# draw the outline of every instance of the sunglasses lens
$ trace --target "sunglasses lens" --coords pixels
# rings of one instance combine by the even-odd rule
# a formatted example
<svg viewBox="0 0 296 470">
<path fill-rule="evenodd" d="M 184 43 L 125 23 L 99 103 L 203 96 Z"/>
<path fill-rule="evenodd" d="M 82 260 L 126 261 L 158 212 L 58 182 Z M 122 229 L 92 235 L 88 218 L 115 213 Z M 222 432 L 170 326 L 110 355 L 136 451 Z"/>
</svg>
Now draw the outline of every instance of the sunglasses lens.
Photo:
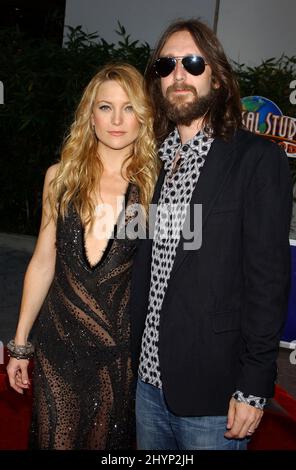
<svg viewBox="0 0 296 470">
<path fill-rule="evenodd" d="M 182 63 L 187 72 L 195 76 L 197 76 L 203 73 L 205 69 L 205 62 L 202 56 L 192 55 L 190 56 L 186 56 L 182 58 Z M 168 76 L 174 69 L 176 65 L 177 58 L 169 57 L 161 57 L 155 61 L 154 66 L 156 72 L 159 76 L 163 78 Z"/>
<path fill-rule="evenodd" d="M 182 59 L 182 63 L 185 69 L 191 74 L 195 76 L 199 75 L 203 73 L 205 69 L 205 62 L 202 56 L 187 56 Z"/>
<path fill-rule="evenodd" d="M 167 57 L 163 57 L 158 59 L 157 59 L 154 64 L 155 70 L 157 74 L 161 77 L 166 77 L 173 71 L 175 66 L 175 62 L 176 62 L 174 58 Z"/>
</svg>

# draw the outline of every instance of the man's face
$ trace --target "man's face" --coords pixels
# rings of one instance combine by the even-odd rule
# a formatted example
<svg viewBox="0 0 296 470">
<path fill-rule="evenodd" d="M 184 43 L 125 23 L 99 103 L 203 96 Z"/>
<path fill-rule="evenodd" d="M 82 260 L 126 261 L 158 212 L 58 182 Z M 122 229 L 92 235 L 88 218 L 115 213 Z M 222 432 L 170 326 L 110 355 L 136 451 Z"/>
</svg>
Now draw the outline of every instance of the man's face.
<svg viewBox="0 0 296 470">
<path fill-rule="evenodd" d="M 206 64 L 204 72 L 201 75 L 195 76 L 186 71 L 179 59 L 174 69 L 167 77 L 161 78 L 161 88 L 164 99 L 164 106 L 169 118 L 178 124 L 188 125 L 195 119 L 202 117 L 207 111 L 213 99 L 212 74 L 210 66 Z M 181 57 L 191 55 L 197 55 L 204 56 L 195 43 L 191 35 L 188 31 L 179 31 L 171 35 L 160 52 L 160 57 Z"/>
</svg>

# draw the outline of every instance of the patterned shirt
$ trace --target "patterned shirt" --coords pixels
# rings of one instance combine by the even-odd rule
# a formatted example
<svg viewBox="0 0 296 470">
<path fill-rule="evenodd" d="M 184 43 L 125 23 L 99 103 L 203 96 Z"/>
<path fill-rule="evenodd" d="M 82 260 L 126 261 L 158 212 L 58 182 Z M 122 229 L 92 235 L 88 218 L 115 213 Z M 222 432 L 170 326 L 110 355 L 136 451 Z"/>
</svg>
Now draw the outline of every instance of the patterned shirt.
<svg viewBox="0 0 296 470">
<path fill-rule="evenodd" d="M 140 377 L 144 381 L 161 388 L 161 381 L 158 351 L 159 329 L 160 312 L 170 276 L 185 219 L 187 209 L 200 174 L 200 170 L 204 164 L 206 156 L 210 149 L 213 139 L 200 132 L 189 141 L 182 145 L 177 128 L 166 138 L 159 151 L 159 156 L 163 161 L 166 174 L 161 192 L 157 210 L 152 253 L 151 278 L 148 312 L 142 343 L 139 372 Z M 174 164 L 175 158 L 179 153 L 179 160 Z"/>
</svg>

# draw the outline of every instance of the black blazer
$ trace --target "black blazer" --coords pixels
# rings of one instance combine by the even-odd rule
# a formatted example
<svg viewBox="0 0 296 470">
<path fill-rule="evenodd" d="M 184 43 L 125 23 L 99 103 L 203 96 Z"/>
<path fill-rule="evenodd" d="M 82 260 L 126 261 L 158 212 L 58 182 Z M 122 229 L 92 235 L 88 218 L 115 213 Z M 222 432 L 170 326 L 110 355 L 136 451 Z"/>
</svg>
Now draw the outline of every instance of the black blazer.
<svg viewBox="0 0 296 470">
<path fill-rule="evenodd" d="M 292 202 L 292 187 L 288 161 L 284 151 L 275 144 L 244 130 L 239 130 L 229 143 L 219 138 L 215 139 L 207 156 L 191 200 L 190 211 L 196 203 L 202 204 L 203 216 L 202 243 L 200 249 L 193 251 L 184 250 L 182 236 L 180 241 L 160 315 L 159 348 L 160 365 L 164 394 L 169 408 L 179 416 L 226 415 L 232 392 L 238 390 L 258 396 L 269 397 L 273 395 L 277 369 L 276 362 L 279 342 L 286 315 L 290 276 L 289 230 Z M 147 309 L 150 279 L 152 240 L 141 240 L 135 260 L 132 281 L 131 310 L 131 329 L 133 365 L 136 373 Z M 164 178 L 162 169 L 152 202 L 158 201 Z"/>
</svg>

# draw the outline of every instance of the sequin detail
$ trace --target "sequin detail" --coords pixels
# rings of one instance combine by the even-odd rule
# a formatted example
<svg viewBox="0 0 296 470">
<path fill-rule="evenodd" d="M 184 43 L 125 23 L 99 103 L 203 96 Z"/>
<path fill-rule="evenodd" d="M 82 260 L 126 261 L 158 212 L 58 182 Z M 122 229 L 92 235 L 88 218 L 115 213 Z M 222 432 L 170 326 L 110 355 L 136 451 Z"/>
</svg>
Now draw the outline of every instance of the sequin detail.
<svg viewBox="0 0 296 470">
<path fill-rule="evenodd" d="M 130 280 L 133 257 L 138 240 L 116 237 L 109 244 L 103 258 L 93 269 L 87 262 L 83 245 L 83 231 L 80 219 L 73 206 L 70 206 L 67 215 L 63 221 L 60 217 L 57 223 L 57 254 L 55 276 L 34 328 L 33 337 L 36 350 L 34 365 L 34 394 L 33 413 L 30 437 L 30 447 L 45 449 L 128 449 L 134 446 L 135 439 L 134 410 L 134 380 L 132 374 L 130 354 L 130 323 L 128 313 L 130 293 Z M 126 199 L 126 209 L 131 205 L 140 202 L 137 187 L 130 183 Z M 133 212 L 126 210 L 124 214 L 126 227 L 132 218 Z"/>
</svg>

